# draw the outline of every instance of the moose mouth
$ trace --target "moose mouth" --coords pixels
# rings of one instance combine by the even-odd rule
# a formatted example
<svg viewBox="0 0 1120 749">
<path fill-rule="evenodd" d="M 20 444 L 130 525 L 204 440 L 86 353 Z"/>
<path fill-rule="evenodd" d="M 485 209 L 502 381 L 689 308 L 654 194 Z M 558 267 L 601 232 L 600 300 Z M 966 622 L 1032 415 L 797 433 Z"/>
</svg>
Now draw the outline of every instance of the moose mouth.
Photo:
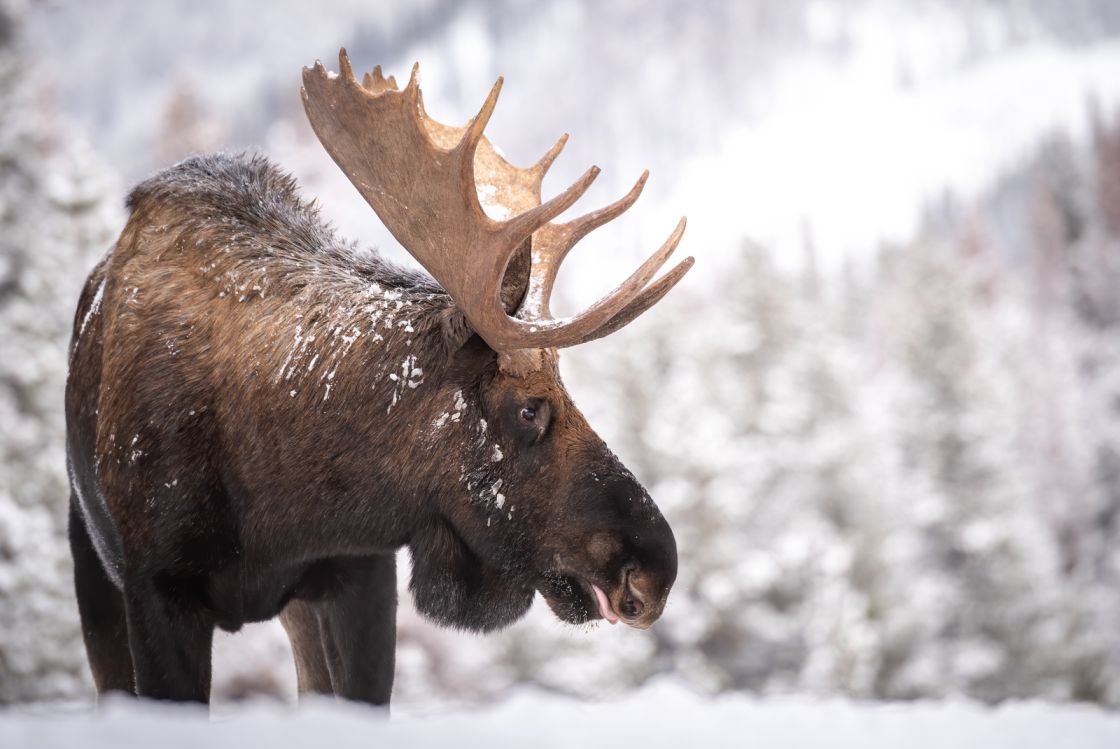
<svg viewBox="0 0 1120 749">
<path fill-rule="evenodd" d="M 592 583 L 589 583 L 595 596 L 597 604 L 599 608 L 600 615 L 612 625 L 617 624 L 619 617 L 614 611 L 608 598 L 602 589 Z"/>
<path fill-rule="evenodd" d="M 568 573 L 550 572 L 545 574 L 538 590 L 556 616 L 567 623 L 581 624 L 601 618 L 613 625 L 620 621 L 621 617 L 617 614 L 609 597 L 602 588 L 580 576 Z"/>
</svg>

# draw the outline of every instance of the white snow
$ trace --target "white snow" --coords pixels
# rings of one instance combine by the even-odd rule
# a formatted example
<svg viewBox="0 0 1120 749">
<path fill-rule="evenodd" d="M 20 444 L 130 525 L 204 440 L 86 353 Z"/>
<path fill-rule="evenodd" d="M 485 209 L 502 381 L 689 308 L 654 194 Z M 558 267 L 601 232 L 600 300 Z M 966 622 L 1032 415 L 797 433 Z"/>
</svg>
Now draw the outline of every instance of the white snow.
<svg viewBox="0 0 1120 749">
<path fill-rule="evenodd" d="M 1095 708 L 1037 703 L 1008 704 L 995 709 L 964 701 L 880 704 L 803 698 L 759 699 L 744 697 L 713 699 L 701 697 L 669 682 L 658 682 L 616 701 L 584 703 L 536 691 L 521 691 L 508 701 L 476 711 L 433 715 L 397 713 L 387 721 L 384 712 L 355 704 L 325 700 L 306 702 L 298 711 L 272 703 L 251 704 L 210 718 L 202 708 L 112 700 L 102 712 L 62 713 L 39 709 L 0 712 L 0 745 L 7 747 L 118 749 L 127 746 L 237 748 L 248 746 L 288 747 L 453 746 L 522 747 L 616 747 L 623 744 L 647 747 L 735 747 L 855 749 L 949 747 L 956 749 L 1051 749 L 1055 746 L 1110 749 L 1120 744 L 1120 717 Z"/>
<path fill-rule="evenodd" d="M 497 190 L 496 186 L 488 184 L 480 184 L 476 186 L 481 207 L 485 211 L 489 218 L 500 221 L 508 219 L 511 213 L 510 209 L 498 201 L 497 196 Z"/>
<path fill-rule="evenodd" d="M 83 319 L 82 323 L 79 330 L 79 338 L 82 336 L 90 321 L 99 311 L 101 304 L 106 283 L 106 279 L 103 279 L 98 288 L 87 312 Z"/>
<path fill-rule="evenodd" d="M 457 422 L 461 420 L 463 411 L 466 409 L 466 403 L 461 390 L 456 390 L 454 397 L 453 411 L 451 415 L 451 420 Z"/>
</svg>

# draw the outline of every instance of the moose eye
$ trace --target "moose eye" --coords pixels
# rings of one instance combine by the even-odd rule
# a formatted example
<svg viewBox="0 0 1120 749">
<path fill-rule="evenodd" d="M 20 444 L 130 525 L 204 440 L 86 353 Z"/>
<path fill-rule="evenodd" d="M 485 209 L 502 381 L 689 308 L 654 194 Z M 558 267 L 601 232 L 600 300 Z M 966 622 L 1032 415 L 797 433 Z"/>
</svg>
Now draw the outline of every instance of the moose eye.
<svg viewBox="0 0 1120 749">
<path fill-rule="evenodd" d="M 552 419 L 552 411 L 547 400 L 539 398 L 529 398 L 518 403 L 511 409 L 510 416 L 517 415 L 513 419 L 514 424 L 519 428 L 515 432 L 520 440 L 526 445 L 534 445 L 546 438 Z"/>
</svg>

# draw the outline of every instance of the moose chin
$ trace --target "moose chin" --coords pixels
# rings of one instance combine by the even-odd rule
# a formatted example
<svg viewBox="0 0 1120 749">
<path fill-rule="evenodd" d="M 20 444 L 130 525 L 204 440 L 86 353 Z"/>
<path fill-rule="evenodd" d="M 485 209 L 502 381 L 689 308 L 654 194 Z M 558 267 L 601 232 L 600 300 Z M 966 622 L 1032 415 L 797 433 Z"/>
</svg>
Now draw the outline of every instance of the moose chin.
<svg viewBox="0 0 1120 749">
<path fill-rule="evenodd" d="M 612 293 L 571 319 L 554 319 L 548 304 L 559 265 L 578 240 L 634 204 L 646 175 L 618 202 L 565 223 L 552 222 L 590 187 L 595 168 L 554 199 L 541 202 L 541 181 L 565 139 L 528 169 L 513 167 L 482 134 L 502 84 L 500 78 L 477 116 L 461 129 L 437 123 L 425 114 L 415 70 L 403 90 L 377 68 L 358 82 L 343 50 L 338 75 L 317 66 L 304 70 L 302 96 L 310 123 L 328 152 L 401 244 L 428 273 L 403 269 L 338 238 L 288 176 L 260 157 L 215 155 L 191 158 L 135 187 L 129 198 L 130 217 L 117 242 L 88 278 L 75 315 L 66 396 L 71 542 L 84 639 L 98 694 L 119 690 L 150 698 L 209 701 L 212 632 L 279 616 L 292 642 L 300 690 L 387 705 L 395 671 L 396 550 L 408 546 L 413 561 L 409 588 L 421 613 L 443 625 L 478 631 L 496 630 L 522 617 L 538 592 L 560 619 L 576 624 L 601 619 L 645 629 L 659 618 L 678 570 L 674 535 L 648 493 L 592 430 L 563 387 L 557 350 L 604 336 L 627 324 L 662 298 L 693 265 L 690 257 L 653 282 L 682 236 L 684 219 L 662 247 Z"/>
</svg>

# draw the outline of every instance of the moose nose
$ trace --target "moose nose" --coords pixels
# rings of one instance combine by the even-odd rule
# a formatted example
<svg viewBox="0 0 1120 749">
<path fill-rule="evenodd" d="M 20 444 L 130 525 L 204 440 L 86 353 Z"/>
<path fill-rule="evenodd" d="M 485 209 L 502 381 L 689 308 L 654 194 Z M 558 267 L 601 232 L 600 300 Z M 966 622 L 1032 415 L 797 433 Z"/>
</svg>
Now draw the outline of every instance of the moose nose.
<svg viewBox="0 0 1120 749">
<path fill-rule="evenodd" d="M 631 585 L 627 579 L 623 587 L 619 604 L 619 613 L 623 619 L 630 621 L 638 619 L 644 611 L 645 605 L 639 592 Z"/>
<path fill-rule="evenodd" d="M 646 630 L 658 619 L 664 606 L 668 585 L 658 574 L 645 571 L 639 568 L 631 568 L 624 573 L 618 591 L 615 609 L 623 621 L 630 626 Z"/>
</svg>

